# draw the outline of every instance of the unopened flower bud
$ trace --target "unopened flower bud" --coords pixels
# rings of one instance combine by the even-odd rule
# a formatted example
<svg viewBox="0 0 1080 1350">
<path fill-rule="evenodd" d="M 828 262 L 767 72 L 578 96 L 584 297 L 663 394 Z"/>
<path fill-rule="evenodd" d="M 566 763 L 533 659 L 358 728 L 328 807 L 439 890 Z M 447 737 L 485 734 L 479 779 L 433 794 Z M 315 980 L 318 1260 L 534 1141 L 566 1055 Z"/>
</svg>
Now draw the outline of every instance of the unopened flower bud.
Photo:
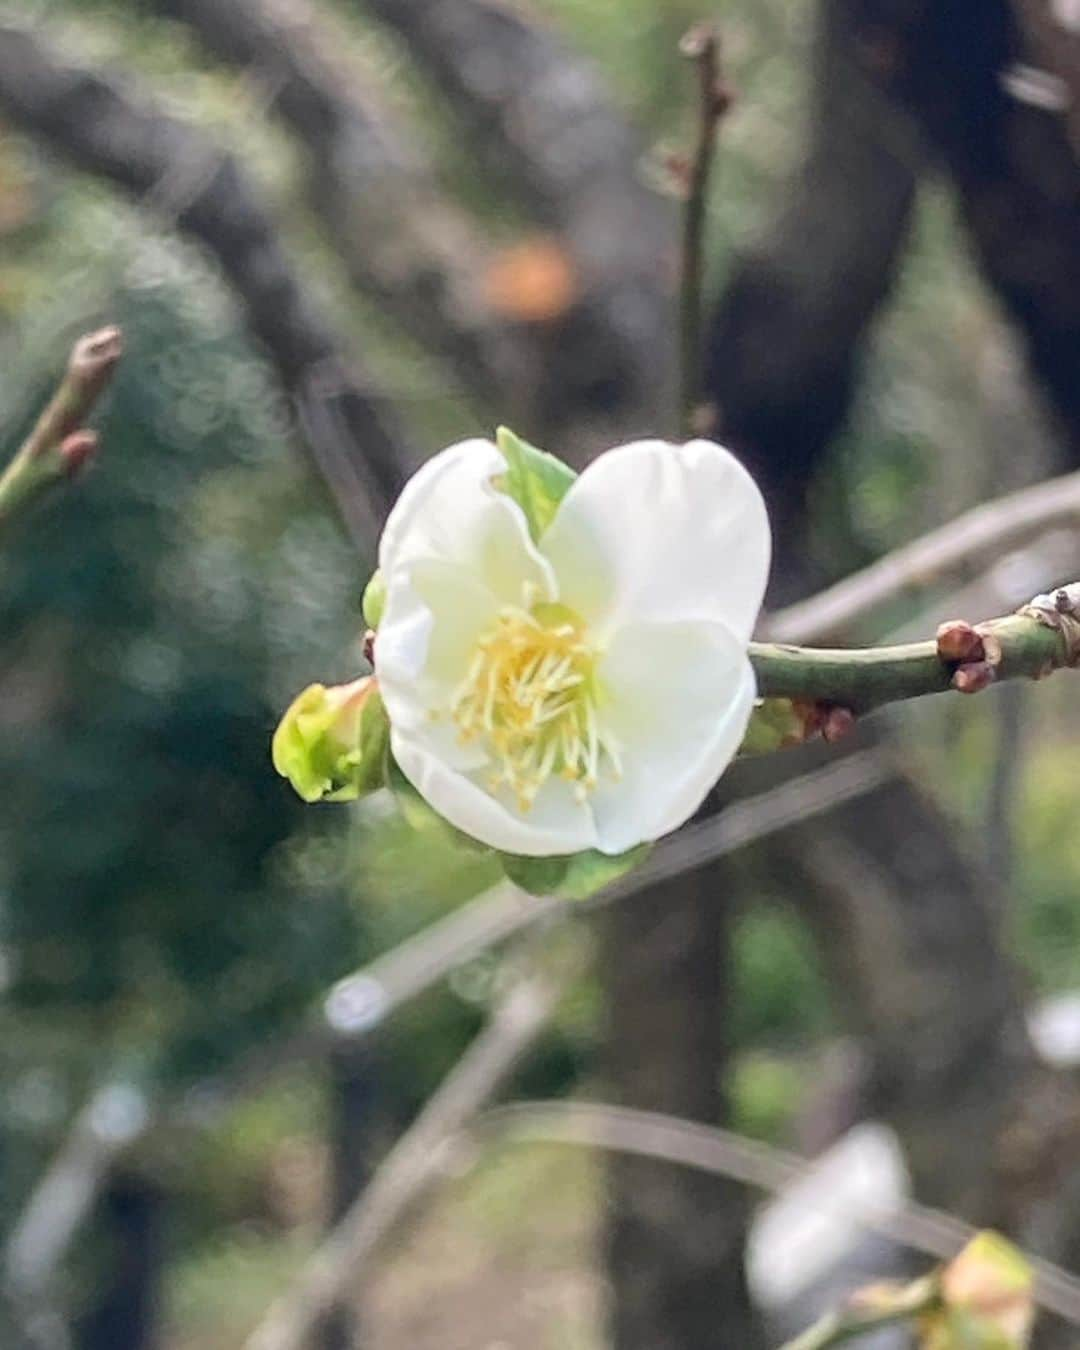
<svg viewBox="0 0 1080 1350">
<path fill-rule="evenodd" d="M 282 718 L 272 741 L 273 765 L 305 801 L 332 800 L 352 800 L 383 785 L 389 726 L 374 677 L 368 676 L 342 686 L 311 685 L 298 695 Z"/>
<path fill-rule="evenodd" d="M 951 682 L 954 689 L 961 693 L 972 694 L 980 692 L 993 684 L 996 678 L 996 668 L 988 661 L 975 661 L 959 666 L 954 673 Z"/>
<path fill-rule="evenodd" d="M 1034 1280 L 1031 1266 L 1019 1250 L 995 1232 L 981 1231 L 940 1274 L 940 1308 L 924 1320 L 920 1344 L 927 1350 L 962 1350 L 967 1347 L 985 1347 L 989 1350 L 1025 1350 L 1030 1343 L 1034 1318 Z"/>
<path fill-rule="evenodd" d="M 829 743 L 836 743 L 848 735 L 854 728 L 856 720 L 855 715 L 850 709 L 839 706 L 833 706 L 827 710 L 821 728 L 822 738 Z"/>
<path fill-rule="evenodd" d="M 983 637 L 970 623 L 962 620 L 953 620 L 941 624 L 937 631 L 937 647 L 940 658 L 944 661 L 964 664 L 983 660 L 985 655 Z"/>
<path fill-rule="evenodd" d="M 58 448 L 60 459 L 62 477 L 72 478 L 79 474 L 96 455 L 99 445 L 99 439 L 97 433 L 90 429 L 84 428 L 71 433 L 61 442 Z"/>
<path fill-rule="evenodd" d="M 364 619 L 368 627 L 373 630 L 377 630 L 385 608 L 386 596 L 386 584 L 381 572 L 377 570 L 370 579 L 364 591 L 362 602 L 362 610 Z"/>
</svg>

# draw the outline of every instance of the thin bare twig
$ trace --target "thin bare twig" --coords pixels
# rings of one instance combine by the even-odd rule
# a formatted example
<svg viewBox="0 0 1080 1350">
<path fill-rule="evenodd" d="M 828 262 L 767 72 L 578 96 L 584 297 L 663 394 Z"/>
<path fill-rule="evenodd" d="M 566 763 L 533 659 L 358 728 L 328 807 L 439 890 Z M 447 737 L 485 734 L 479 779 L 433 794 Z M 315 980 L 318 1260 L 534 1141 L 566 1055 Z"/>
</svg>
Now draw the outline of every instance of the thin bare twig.
<svg viewBox="0 0 1080 1350">
<path fill-rule="evenodd" d="M 44 1296 L 58 1260 L 94 1199 L 115 1158 L 142 1133 L 149 1121 L 149 1107 L 141 1092 L 128 1080 L 118 1079 L 99 1088 L 76 1117 L 64 1143 L 33 1192 L 8 1239 L 3 1255 L 4 1281 L 16 1299 L 32 1302 Z"/>
<path fill-rule="evenodd" d="M 558 998 L 559 983 L 538 975 L 515 985 L 493 1014 L 492 1019 L 460 1059 L 389 1154 L 372 1181 L 305 1266 L 295 1284 L 273 1307 L 245 1343 L 245 1350 L 301 1350 L 321 1315 L 340 1301 L 355 1284 L 375 1247 L 404 1212 L 439 1175 L 444 1145 L 492 1095 L 549 1020 Z"/>
<path fill-rule="evenodd" d="M 271 1050 L 254 1052 L 239 1070 L 205 1083 L 178 1102 L 169 1114 L 180 1123 L 206 1122 L 242 1093 L 255 1091 L 268 1077 L 292 1063 L 324 1053 L 328 1040 L 357 1045 L 405 1002 L 433 986 L 461 964 L 549 919 L 575 916 L 627 899 L 631 895 L 854 800 L 883 783 L 891 770 L 885 757 L 874 752 L 859 752 L 724 809 L 719 815 L 689 826 L 659 846 L 641 866 L 581 906 L 568 906 L 563 901 L 531 896 L 505 883 L 490 889 L 333 985 L 311 1025 Z M 82 1209 L 62 1222 L 62 1239 L 53 1243 L 37 1284 L 47 1285 L 68 1244 L 92 1204 L 96 1188 L 84 1192 Z M 14 1231 L 24 1228 L 32 1212 L 51 1212 L 40 1192 L 45 1181 L 34 1190 Z M 59 1158 L 73 1145 L 63 1144 Z M 81 1131 L 79 1116 L 72 1133 Z"/>
<path fill-rule="evenodd" d="M 872 615 L 878 608 L 913 589 L 928 586 L 963 569 L 974 568 L 1052 528 L 1062 526 L 1080 527 L 1080 471 L 1045 481 L 978 506 L 810 598 L 766 616 L 764 627 L 768 639 L 784 643 L 816 643 L 843 636 L 854 624 Z"/>
<path fill-rule="evenodd" d="M 1036 61 L 1044 65 L 1049 76 L 1060 84 L 1060 96 L 1056 101 L 1055 111 L 1061 111 L 1073 152 L 1080 163 L 1080 25 L 1076 22 L 1074 10 L 1071 23 L 1065 6 L 1056 6 L 1049 0 L 1012 0 L 1012 5 Z"/>
<path fill-rule="evenodd" d="M 730 94 L 721 81 L 719 36 L 711 23 L 694 25 L 685 35 L 680 45 L 681 53 L 695 64 L 698 80 L 698 120 L 696 146 L 688 170 L 683 225 L 680 290 L 680 413 L 683 432 L 689 437 L 698 428 L 704 366 L 702 342 L 705 259 L 705 227 L 709 185 L 714 159 L 718 124 L 730 105 Z"/>
<path fill-rule="evenodd" d="M 64 375 L 54 395 L 0 477 L 0 530 L 6 528 L 37 496 L 55 484 L 72 477 L 96 451 L 97 436 L 83 425 L 114 375 L 122 350 L 121 334 L 117 327 L 108 327 L 79 339 L 74 346 Z"/>
<path fill-rule="evenodd" d="M 627 1152 L 728 1177 L 753 1188 L 779 1195 L 809 1174 L 813 1164 L 796 1155 L 704 1123 L 632 1108 L 587 1102 L 545 1101 L 510 1104 L 486 1111 L 475 1120 L 464 1134 L 465 1142 L 492 1136 L 517 1142 L 560 1143 Z M 949 1260 L 977 1233 L 975 1227 L 935 1209 L 910 1202 L 898 1208 L 867 1209 L 852 1217 L 853 1223 L 938 1260 Z M 1027 1257 L 1035 1273 L 1037 1302 L 1046 1310 L 1080 1327 L 1080 1279 L 1057 1265 L 1036 1257 Z"/>
<path fill-rule="evenodd" d="M 76 165 L 143 199 L 164 183 L 185 185 L 178 208 L 169 212 L 179 229 L 194 237 L 214 255 L 243 302 L 252 333 L 265 347 L 286 392 L 308 417 L 297 417 L 302 430 L 313 423 L 309 406 L 314 402 L 342 428 L 340 439 L 304 441 L 355 543 L 372 557 L 382 517 L 401 486 L 414 457 L 383 399 L 371 394 L 345 344 L 314 309 L 281 246 L 275 226 L 238 162 L 191 126 L 165 114 L 145 97 L 138 100 L 104 73 L 62 62 L 34 35 L 10 23 L 0 25 L 0 106 L 14 123 L 54 147 Z"/>
</svg>

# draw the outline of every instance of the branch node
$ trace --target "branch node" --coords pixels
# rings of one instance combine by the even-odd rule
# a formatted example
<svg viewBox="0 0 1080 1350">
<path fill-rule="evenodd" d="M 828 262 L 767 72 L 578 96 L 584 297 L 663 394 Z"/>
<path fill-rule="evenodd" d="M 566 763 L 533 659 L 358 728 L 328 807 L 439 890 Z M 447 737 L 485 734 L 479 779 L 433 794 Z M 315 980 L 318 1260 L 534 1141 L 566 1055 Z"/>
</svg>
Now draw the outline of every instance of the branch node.
<svg viewBox="0 0 1080 1350">
<path fill-rule="evenodd" d="M 1080 583 L 1073 583 L 1067 586 L 1061 587 L 1051 594 L 1039 594 L 1016 612 L 1022 615 L 1032 618 L 1044 626 L 1056 630 L 1061 636 L 1065 649 L 1065 665 L 1074 668 L 1080 666 Z"/>
</svg>

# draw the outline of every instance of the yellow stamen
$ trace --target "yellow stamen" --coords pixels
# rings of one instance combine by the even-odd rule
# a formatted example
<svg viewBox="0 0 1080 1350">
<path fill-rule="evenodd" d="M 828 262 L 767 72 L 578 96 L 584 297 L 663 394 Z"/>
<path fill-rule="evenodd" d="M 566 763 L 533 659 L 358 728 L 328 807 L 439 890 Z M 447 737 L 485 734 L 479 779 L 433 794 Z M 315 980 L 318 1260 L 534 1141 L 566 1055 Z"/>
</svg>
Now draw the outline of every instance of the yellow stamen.
<svg viewBox="0 0 1080 1350">
<path fill-rule="evenodd" d="M 611 735 L 602 731 L 598 714 L 597 651 L 586 640 L 583 624 L 563 607 L 533 603 L 533 594 L 525 594 L 523 606 L 506 606 L 500 611 L 494 628 L 479 638 L 465 676 L 452 697 L 449 710 L 465 743 L 485 736 L 494 761 L 488 781 L 492 790 L 505 785 L 515 797 L 520 810 L 527 810 L 546 781 L 554 774 L 575 784 L 575 796 L 582 802 L 596 785 L 603 762 L 618 776 L 621 770 L 619 748 Z"/>
</svg>

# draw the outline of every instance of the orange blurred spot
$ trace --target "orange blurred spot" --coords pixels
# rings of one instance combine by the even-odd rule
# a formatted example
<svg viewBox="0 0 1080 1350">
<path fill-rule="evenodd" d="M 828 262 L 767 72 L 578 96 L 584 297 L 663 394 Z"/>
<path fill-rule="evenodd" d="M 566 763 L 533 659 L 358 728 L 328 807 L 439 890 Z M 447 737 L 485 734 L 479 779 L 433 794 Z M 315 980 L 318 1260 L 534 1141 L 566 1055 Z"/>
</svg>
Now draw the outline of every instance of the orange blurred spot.
<svg viewBox="0 0 1080 1350">
<path fill-rule="evenodd" d="M 484 281 L 484 291 L 488 304 L 500 314 L 515 321 L 541 323 L 553 320 L 564 314 L 578 298 L 579 288 L 573 264 L 560 244 L 550 237 L 536 236 L 500 251 L 488 269 Z"/>
</svg>

